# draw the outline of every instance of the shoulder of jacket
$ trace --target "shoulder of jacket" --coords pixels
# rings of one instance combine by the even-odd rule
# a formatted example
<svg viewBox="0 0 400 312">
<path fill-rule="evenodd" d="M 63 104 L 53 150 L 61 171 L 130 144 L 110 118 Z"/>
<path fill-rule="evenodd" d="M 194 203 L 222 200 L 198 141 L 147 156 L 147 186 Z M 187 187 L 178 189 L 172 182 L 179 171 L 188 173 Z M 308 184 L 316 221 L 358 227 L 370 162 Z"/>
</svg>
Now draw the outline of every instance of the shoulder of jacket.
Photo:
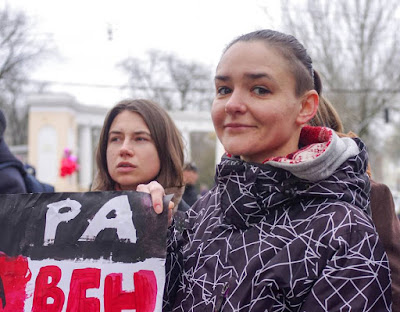
<svg viewBox="0 0 400 312">
<path fill-rule="evenodd" d="M 359 208 L 347 202 L 338 200 L 323 204 L 311 218 L 313 224 L 319 223 L 326 233 L 327 232 L 332 231 L 332 236 L 337 236 L 349 234 L 355 232 L 363 233 L 362 236 L 366 233 L 376 233 L 376 231 L 371 218 L 363 211 Z"/>
</svg>

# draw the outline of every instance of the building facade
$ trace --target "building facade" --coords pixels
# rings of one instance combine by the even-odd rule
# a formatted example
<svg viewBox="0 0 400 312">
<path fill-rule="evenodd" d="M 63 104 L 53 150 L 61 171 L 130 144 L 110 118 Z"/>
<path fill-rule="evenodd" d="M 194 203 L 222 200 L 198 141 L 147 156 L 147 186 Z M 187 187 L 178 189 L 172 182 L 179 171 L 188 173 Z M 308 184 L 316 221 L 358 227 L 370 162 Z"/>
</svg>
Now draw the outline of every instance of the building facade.
<svg viewBox="0 0 400 312">
<path fill-rule="evenodd" d="M 29 114 L 28 141 L 28 163 L 36 167 L 36 176 L 41 181 L 54 185 L 57 191 L 63 192 L 89 191 L 95 172 L 94 155 L 100 133 L 104 120 L 109 108 L 85 105 L 81 104 L 73 97 L 67 94 L 39 94 L 29 96 L 26 101 L 30 108 Z M 190 133 L 195 131 L 209 133 L 214 131 L 210 112 L 200 112 L 178 111 L 179 112 L 168 112 L 181 132 L 184 140 L 186 161 L 190 161 L 191 150 Z M 61 161 L 66 147 L 78 158 L 79 170 L 72 175 L 61 177 L 60 173 Z M 223 153 L 223 146 L 216 139 L 215 162 L 217 163 Z"/>
</svg>

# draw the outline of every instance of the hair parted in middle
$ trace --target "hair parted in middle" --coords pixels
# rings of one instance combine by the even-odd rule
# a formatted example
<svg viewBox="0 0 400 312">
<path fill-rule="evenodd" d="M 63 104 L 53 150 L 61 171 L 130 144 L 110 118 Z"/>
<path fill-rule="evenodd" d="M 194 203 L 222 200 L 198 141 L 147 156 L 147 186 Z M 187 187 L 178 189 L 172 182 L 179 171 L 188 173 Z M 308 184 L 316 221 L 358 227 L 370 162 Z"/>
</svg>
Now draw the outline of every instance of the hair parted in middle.
<svg viewBox="0 0 400 312">
<path fill-rule="evenodd" d="M 119 102 L 109 111 L 104 121 L 97 148 L 96 155 L 97 173 L 93 183 L 92 190 L 97 191 L 115 190 L 115 183 L 110 176 L 108 171 L 106 154 L 110 128 L 113 121 L 117 115 L 124 111 L 128 111 L 137 113 L 141 116 L 148 127 L 156 148 L 160 161 L 160 170 L 155 180 L 161 184 L 166 190 L 166 194 L 168 188 L 183 188 L 183 168 L 184 162 L 183 143 L 181 135 L 174 122 L 165 110 L 156 103 L 149 100 L 141 99 L 127 99 Z"/>
</svg>

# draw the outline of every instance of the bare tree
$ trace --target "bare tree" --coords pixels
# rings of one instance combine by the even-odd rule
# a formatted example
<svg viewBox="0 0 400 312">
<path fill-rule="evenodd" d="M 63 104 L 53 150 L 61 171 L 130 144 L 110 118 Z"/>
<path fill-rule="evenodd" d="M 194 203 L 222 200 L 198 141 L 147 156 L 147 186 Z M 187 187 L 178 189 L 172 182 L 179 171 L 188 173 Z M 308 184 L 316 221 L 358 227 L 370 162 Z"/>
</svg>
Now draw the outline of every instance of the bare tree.
<svg viewBox="0 0 400 312">
<path fill-rule="evenodd" d="M 0 108 L 3 109 L 8 120 L 7 137 L 10 144 L 14 145 L 26 143 L 27 133 L 27 115 L 28 109 L 21 101 L 21 94 L 28 83 L 29 74 L 33 67 L 41 60 L 50 53 L 49 42 L 40 42 L 32 32 L 34 28 L 33 24 L 25 14 L 21 11 L 13 11 L 8 6 L 0 10 Z"/>
<path fill-rule="evenodd" d="M 23 88 L 23 84 L 19 82 L 10 81 L 6 88 L 6 95 L 4 96 L 4 100 L 0 102 L 3 106 L 3 110 L 6 114 L 7 122 L 7 142 L 11 145 L 17 145 L 26 144 L 27 140 L 28 122 L 28 115 L 29 111 L 27 107 L 20 101 L 20 95 Z"/>
<path fill-rule="evenodd" d="M 208 109 L 212 102 L 213 93 L 212 88 L 211 70 L 201 63 L 181 59 L 177 55 L 156 50 L 151 50 L 147 52 L 145 59 L 133 58 L 127 58 L 118 65 L 128 74 L 129 83 L 132 93 L 135 97 L 142 96 L 155 100 L 168 110 Z"/>
<path fill-rule="evenodd" d="M 151 99 L 163 105 L 167 109 L 173 109 L 173 104 L 171 91 L 167 87 L 170 83 L 169 77 L 166 75 L 165 56 L 163 52 L 156 50 L 149 50 L 146 55 L 146 59 L 144 60 L 130 57 L 122 61 L 119 65 L 122 69 L 122 70 L 128 74 L 128 83 L 129 87 L 132 91 L 132 95 L 136 97 L 143 97 Z"/>
<path fill-rule="evenodd" d="M 212 89 L 211 70 L 202 64 L 193 61 L 188 62 L 178 58 L 174 55 L 169 55 L 167 58 L 167 67 L 172 81 L 180 96 L 180 110 L 184 110 L 191 109 L 200 108 L 208 109 L 212 103 L 213 95 Z"/>
<path fill-rule="evenodd" d="M 381 159 L 379 155 L 385 146 L 385 138 L 380 130 L 385 122 L 385 111 L 394 114 L 399 111 L 400 79 L 400 39 L 398 31 L 400 27 L 400 20 L 398 14 L 400 3 L 396 0 L 338 0 L 334 1 L 324 0 L 312 0 L 296 1 L 283 0 L 282 5 L 282 20 L 287 32 L 291 33 L 307 47 L 314 62 L 314 67 L 321 75 L 323 79 L 324 92 L 337 108 L 347 131 L 351 130 L 357 133 L 367 144 L 374 174 L 378 179 L 382 179 Z"/>
<path fill-rule="evenodd" d="M 399 93 L 400 77 L 400 39 L 398 31 L 400 27 L 400 19 L 395 17 L 400 3 L 396 0 L 339 0 L 335 1 L 323 0 L 312 0 L 297 2 L 285 0 L 282 4 L 282 14 L 284 26 L 308 48 L 314 63 L 314 67 L 322 74 L 325 92 L 337 108 L 344 122 L 345 128 L 356 132 L 365 140 L 372 143 L 376 137 L 372 130 L 378 124 L 383 122 L 383 110 L 388 108 L 392 112 L 398 110 L 399 106 L 394 100 Z"/>
</svg>

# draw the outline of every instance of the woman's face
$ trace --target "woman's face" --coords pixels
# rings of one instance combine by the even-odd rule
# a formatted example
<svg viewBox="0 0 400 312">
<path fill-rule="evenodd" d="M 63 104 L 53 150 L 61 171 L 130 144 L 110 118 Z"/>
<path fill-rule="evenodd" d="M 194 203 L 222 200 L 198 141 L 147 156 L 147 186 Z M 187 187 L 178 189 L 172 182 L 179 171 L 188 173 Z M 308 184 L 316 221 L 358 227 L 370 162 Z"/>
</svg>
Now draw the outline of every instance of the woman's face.
<svg viewBox="0 0 400 312">
<path fill-rule="evenodd" d="M 275 48 L 268 47 L 265 43 L 258 41 L 236 43 L 227 50 L 222 57 L 216 71 L 215 83 L 216 93 L 212 108 L 212 118 L 216 132 L 227 153 L 234 155 L 240 155 L 243 160 L 261 163 L 267 158 L 286 155 L 298 149 L 298 142 L 301 125 L 297 119 L 301 108 L 301 98 L 295 97 L 295 79 L 289 70 L 287 61 L 283 58 Z"/>
<path fill-rule="evenodd" d="M 116 116 L 111 125 L 108 135 L 107 149 L 106 154 L 108 170 L 111 177 L 119 186 L 123 190 L 136 190 L 137 184 L 147 183 L 155 179 L 160 170 L 160 161 L 156 147 L 148 127 L 141 116 L 137 113 L 125 110 Z"/>
</svg>

